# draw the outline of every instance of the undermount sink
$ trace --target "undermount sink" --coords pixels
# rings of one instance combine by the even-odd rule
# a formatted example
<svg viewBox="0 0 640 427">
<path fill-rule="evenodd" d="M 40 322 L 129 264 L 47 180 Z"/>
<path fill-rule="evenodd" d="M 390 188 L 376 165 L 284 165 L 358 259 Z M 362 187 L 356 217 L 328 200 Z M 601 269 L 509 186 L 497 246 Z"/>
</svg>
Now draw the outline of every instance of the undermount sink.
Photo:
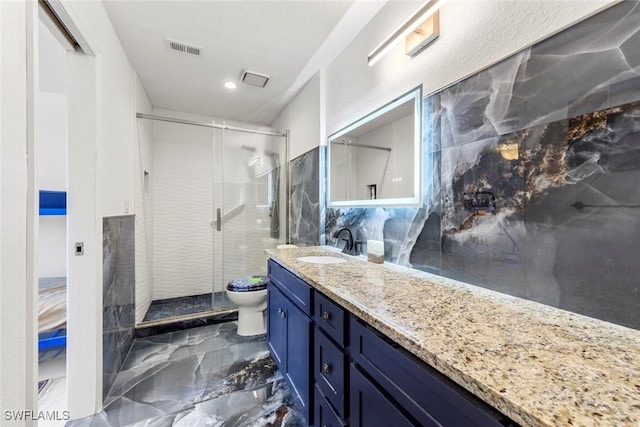
<svg viewBox="0 0 640 427">
<path fill-rule="evenodd" d="M 304 256 L 296 259 L 299 261 L 310 263 L 321 264 L 332 264 L 343 263 L 347 261 L 342 258 L 331 256 Z"/>
</svg>

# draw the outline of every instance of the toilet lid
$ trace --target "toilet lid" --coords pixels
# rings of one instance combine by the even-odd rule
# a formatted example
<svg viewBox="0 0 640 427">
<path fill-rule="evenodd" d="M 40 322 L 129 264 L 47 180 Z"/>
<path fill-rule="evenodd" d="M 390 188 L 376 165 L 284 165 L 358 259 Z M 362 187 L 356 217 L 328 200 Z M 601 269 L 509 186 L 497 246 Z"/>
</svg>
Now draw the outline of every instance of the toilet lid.
<svg viewBox="0 0 640 427">
<path fill-rule="evenodd" d="M 229 282 L 227 286 L 227 290 L 238 292 L 246 292 L 262 290 L 266 289 L 268 281 L 267 276 L 257 275 L 259 276 L 251 276 L 233 280 Z"/>
</svg>

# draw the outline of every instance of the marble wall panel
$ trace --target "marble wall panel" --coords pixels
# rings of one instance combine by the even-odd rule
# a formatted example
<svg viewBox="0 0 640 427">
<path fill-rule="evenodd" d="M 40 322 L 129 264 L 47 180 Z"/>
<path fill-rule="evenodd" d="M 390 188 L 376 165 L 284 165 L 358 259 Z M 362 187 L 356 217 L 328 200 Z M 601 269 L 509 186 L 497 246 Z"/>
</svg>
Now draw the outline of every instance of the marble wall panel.
<svg viewBox="0 0 640 427">
<path fill-rule="evenodd" d="M 623 2 L 423 100 L 424 206 L 420 209 L 326 209 L 326 242 L 333 244 L 332 234 L 341 227 L 349 227 L 361 239 L 373 238 L 385 240 L 385 260 L 426 270 L 503 292 L 639 329 L 638 310 L 640 306 L 640 263 L 635 262 L 640 235 L 640 2 Z"/>
<path fill-rule="evenodd" d="M 134 215 L 109 217 L 103 219 L 103 397 L 106 397 L 133 342 L 135 321 L 135 262 L 134 233 Z"/>
<path fill-rule="evenodd" d="M 291 202 L 290 235 L 291 243 L 302 246 L 318 245 L 320 241 L 320 199 L 319 195 L 320 163 L 320 146 L 293 159 L 290 164 L 291 172 L 290 198 Z"/>
<path fill-rule="evenodd" d="M 640 3 L 632 1 L 622 3 L 527 49 L 444 90 L 438 94 L 441 98 L 442 148 L 484 140 L 525 128 L 627 103 L 640 99 L 640 86 L 638 78 L 640 71 Z"/>
</svg>

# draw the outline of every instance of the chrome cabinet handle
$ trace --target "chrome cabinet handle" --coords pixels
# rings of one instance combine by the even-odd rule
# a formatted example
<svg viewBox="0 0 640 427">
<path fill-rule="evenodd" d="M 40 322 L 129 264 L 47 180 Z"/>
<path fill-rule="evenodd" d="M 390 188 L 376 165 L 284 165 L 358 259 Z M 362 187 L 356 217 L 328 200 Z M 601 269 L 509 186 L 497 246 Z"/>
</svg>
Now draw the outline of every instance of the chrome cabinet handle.
<svg viewBox="0 0 640 427">
<path fill-rule="evenodd" d="M 330 317 L 331 317 L 329 313 L 330 312 L 324 311 L 321 316 L 323 320 L 328 321 L 329 321 Z"/>
<path fill-rule="evenodd" d="M 331 364 L 327 363 L 324 363 L 322 366 L 322 372 L 327 374 L 331 372 L 332 368 Z"/>
</svg>

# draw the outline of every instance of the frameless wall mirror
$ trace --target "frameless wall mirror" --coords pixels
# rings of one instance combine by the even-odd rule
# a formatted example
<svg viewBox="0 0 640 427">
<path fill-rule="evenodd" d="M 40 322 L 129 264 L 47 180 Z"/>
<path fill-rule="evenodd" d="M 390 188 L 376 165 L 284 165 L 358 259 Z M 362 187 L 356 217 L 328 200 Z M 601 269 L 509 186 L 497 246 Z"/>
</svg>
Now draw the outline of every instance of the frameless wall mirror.
<svg viewBox="0 0 640 427">
<path fill-rule="evenodd" d="M 366 207 L 379 206 L 418 207 L 421 203 L 421 188 L 422 176 L 421 165 L 422 153 L 421 130 L 421 110 L 422 90 L 420 86 L 332 135 L 328 138 L 328 207 Z"/>
</svg>

